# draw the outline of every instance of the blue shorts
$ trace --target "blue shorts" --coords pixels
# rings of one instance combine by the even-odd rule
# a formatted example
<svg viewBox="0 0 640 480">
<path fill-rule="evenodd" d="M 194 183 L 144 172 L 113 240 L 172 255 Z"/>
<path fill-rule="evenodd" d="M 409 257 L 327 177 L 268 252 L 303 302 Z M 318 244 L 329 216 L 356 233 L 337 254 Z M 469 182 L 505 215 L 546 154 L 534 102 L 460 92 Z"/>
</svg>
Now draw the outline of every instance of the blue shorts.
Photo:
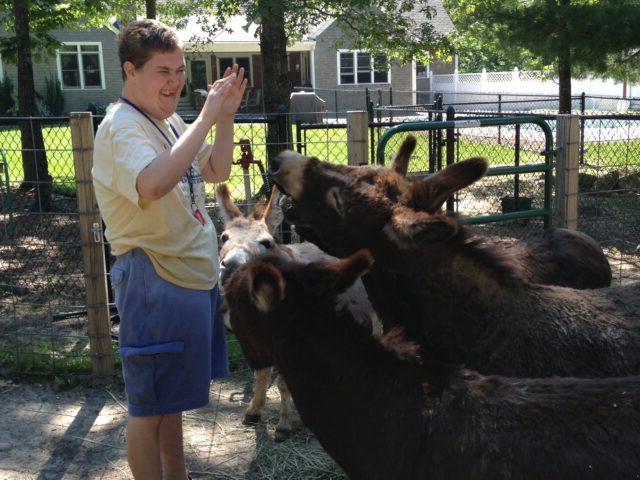
<svg viewBox="0 0 640 480">
<path fill-rule="evenodd" d="M 118 257 L 110 272 L 116 303 L 120 318 L 119 343 L 129 414 L 133 416 L 147 416 L 169 414 L 206 406 L 209 400 L 210 379 L 229 375 L 224 323 L 218 311 L 220 304 L 218 286 L 209 291 L 188 289 L 170 283 L 159 277 L 147 255 L 140 249 L 134 249 Z"/>
</svg>

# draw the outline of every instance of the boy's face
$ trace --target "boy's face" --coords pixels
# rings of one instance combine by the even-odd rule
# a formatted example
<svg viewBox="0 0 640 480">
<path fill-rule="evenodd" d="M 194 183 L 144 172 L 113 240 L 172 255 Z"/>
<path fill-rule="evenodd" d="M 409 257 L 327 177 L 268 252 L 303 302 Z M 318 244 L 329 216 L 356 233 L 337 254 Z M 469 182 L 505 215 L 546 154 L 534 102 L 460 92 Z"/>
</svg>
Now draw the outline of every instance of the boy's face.
<svg viewBox="0 0 640 480">
<path fill-rule="evenodd" d="M 182 48 L 178 48 L 170 52 L 155 52 L 143 66 L 136 70 L 130 62 L 125 62 L 124 68 L 127 75 L 126 86 L 126 93 L 130 100 L 153 118 L 164 120 L 174 113 L 180 98 L 180 94 L 185 83 L 185 65 Z"/>
</svg>

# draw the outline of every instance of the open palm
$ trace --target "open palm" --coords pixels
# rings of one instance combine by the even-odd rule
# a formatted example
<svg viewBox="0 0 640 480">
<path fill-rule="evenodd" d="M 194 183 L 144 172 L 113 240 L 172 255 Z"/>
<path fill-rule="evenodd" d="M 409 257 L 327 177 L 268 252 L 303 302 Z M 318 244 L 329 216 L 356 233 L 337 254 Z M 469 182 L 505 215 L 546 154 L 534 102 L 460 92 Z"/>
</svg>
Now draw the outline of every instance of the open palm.
<svg viewBox="0 0 640 480">
<path fill-rule="evenodd" d="M 239 107 L 241 101 L 244 95 L 247 84 L 247 79 L 244 78 L 245 73 L 244 68 L 238 68 L 237 63 L 233 68 L 225 73 L 225 77 L 231 75 L 232 73 L 236 73 L 236 77 L 232 81 L 222 106 L 222 111 L 229 115 L 234 115 Z"/>
</svg>

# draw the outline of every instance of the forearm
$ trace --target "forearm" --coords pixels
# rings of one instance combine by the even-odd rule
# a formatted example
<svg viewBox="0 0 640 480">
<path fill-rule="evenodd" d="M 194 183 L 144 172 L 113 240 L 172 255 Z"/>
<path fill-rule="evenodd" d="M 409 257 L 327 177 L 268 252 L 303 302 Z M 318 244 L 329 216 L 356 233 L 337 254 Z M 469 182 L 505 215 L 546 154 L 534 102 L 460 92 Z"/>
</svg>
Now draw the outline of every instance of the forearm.
<svg viewBox="0 0 640 480">
<path fill-rule="evenodd" d="M 215 138 L 209 158 L 208 162 L 211 173 L 205 180 L 209 182 L 222 182 L 227 180 L 230 174 L 233 156 L 234 140 L 233 142 L 234 126 L 234 121 L 233 117 L 226 117 L 219 120 L 216 126 Z"/>
<path fill-rule="evenodd" d="M 194 158 L 201 147 L 211 126 L 199 116 L 194 123 L 189 126 L 172 147 L 156 157 L 138 176 L 136 180 L 136 187 L 140 196 L 153 200 L 160 198 L 172 190 L 189 167 Z"/>
</svg>

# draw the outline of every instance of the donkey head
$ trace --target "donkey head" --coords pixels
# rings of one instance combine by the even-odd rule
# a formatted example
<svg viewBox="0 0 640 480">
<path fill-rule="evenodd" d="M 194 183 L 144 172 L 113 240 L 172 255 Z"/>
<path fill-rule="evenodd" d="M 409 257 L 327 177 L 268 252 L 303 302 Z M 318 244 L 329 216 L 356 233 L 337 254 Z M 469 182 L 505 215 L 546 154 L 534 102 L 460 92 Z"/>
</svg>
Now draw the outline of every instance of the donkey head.
<svg viewBox="0 0 640 480">
<path fill-rule="evenodd" d="M 226 185 L 220 185 L 217 189 L 218 204 L 224 223 L 224 229 L 220 236 L 220 244 L 221 282 L 224 282 L 233 270 L 257 255 L 264 252 L 278 250 L 274 235 L 283 218 L 281 210 L 278 205 L 279 193 L 274 188 L 268 202 L 258 203 L 246 217 L 233 202 L 228 189 Z"/>
<path fill-rule="evenodd" d="M 287 322 L 313 321 L 316 317 L 321 322 L 326 322 L 327 315 L 334 315 L 336 311 L 336 296 L 352 286 L 355 281 L 369 269 L 373 261 L 368 251 L 361 251 L 346 259 L 334 261 L 303 264 L 268 254 L 262 255 L 237 269 L 230 277 L 226 285 L 226 296 L 231 315 L 231 324 L 252 367 L 259 368 L 273 358 L 272 343 L 279 330 L 289 328 Z"/>
<path fill-rule="evenodd" d="M 439 213 L 440 208 L 450 195 L 476 181 L 486 173 L 487 162 L 480 158 L 472 158 L 448 167 L 424 180 L 409 180 L 404 177 L 408 160 L 416 139 L 409 136 L 392 162 L 393 168 L 336 166 L 286 150 L 271 161 L 270 176 L 279 188 L 291 198 L 283 202 L 284 213 L 300 234 L 333 255 L 344 256 L 362 248 L 382 249 L 395 248 L 406 249 L 421 245 L 443 241 L 456 234 L 459 225 L 456 220 Z"/>
</svg>

